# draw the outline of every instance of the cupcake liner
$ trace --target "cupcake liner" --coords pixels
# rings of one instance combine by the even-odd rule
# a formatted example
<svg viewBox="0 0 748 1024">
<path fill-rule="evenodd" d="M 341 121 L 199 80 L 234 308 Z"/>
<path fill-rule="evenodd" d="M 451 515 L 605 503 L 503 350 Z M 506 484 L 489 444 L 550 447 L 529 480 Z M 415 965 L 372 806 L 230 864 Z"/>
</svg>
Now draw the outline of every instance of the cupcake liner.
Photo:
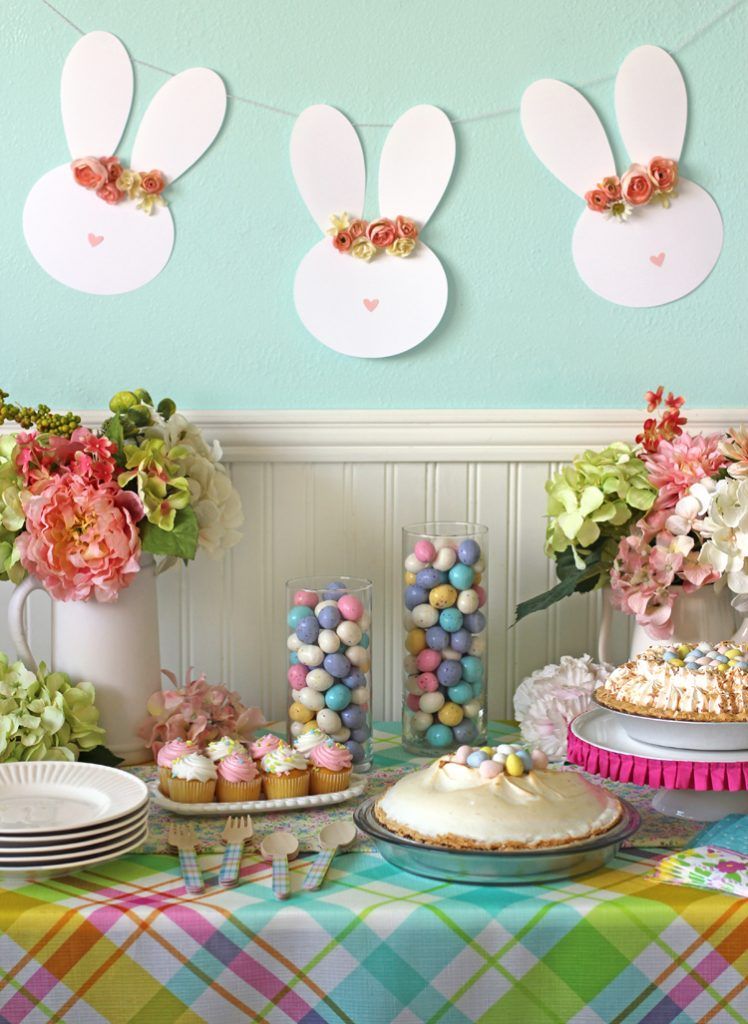
<svg viewBox="0 0 748 1024">
<path fill-rule="evenodd" d="M 231 782 L 224 779 L 219 776 L 216 787 L 216 799 L 220 802 L 242 802 L 259 800 L 261 792 L 261 780 L 259 776 L 251 781 Z"/>
<path fill-rule="evenodd" d="M 171 769 L 166 767 L 161 766 L 158 771 L 159 787 L 160 792 L 166 796 L 169 796 L 171 776 Z"/>
<path fill-rule="evenodd" d="M 263 774 L 263 788 L 267 799 L 283 799 L 299 797 L 308 795 L 310 782 L 308 770 L 295 769 L 290 772 L 279 774 Z"/>
<path fill-rule="evenodd" d="M 213 801 L 216 785 L 216 780 L 210 780 L 203 782 L 196 780 L 187 780 L 171 777 L 169 784 L 169 796 L 173 801 L 181 803 L 200 803 Z"/>
<path fill-rule="evenodd" d="M 329 769 L 315 766 L 311 768 L 310 792 L 313 796 L 317 794 L 338 792 L 348 788 L 350 777 L 352 772 L 351 768 L 339 771 L 333 771 Z"/>
</svg>

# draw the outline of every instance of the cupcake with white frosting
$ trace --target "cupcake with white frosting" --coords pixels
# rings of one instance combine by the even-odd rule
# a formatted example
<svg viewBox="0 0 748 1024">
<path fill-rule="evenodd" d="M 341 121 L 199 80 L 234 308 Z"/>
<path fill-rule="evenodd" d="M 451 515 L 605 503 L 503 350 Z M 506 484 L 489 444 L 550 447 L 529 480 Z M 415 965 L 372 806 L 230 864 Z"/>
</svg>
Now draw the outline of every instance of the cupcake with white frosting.
<svg viewBox="0 0 748 1024">
<path fill-rule="evenodd" d="M 192 752 L 177 758 L 171 765 L 171 775 L 169 783 L 169 795 L 172 800 L 182 803 L 198 803 L 209 802 L 213 800 L 216 787 L 217 777 L 216 766 L 210 758 L 197 752 Z"/>
<path fill-rule="evenodd" d="M 282 799 L 299 797 L 308 795 L 310 780 L 309 767 L 303 754 L 282 742 L 277 748 L 264 756 L 262 760 L 262 785 L 267 799 Z"/>
<path fill-rule="evenodd" d="M 308 758 L 312 750 L 316 747 L 326 742 L 329 736 L 320 729 L 315 727 L 299 735 L 295 740 L 293 745 L 294 749 Z"/>
<path fill-rule="evenodd" d="M 246 748 L 238 741 L 228 736 L 224 735 L 217 740 L 211 741 L 206 748 L 206 755 L 216 764 L 233 753 L 237 752 L 246 754 Z"/>
</svg>

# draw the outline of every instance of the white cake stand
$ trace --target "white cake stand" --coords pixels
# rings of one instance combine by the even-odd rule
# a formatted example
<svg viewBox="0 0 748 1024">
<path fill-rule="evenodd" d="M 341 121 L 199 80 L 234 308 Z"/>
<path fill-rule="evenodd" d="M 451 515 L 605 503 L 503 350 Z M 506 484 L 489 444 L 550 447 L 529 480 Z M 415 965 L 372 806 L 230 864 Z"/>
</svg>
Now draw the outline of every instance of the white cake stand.
<svg viewBox="0 0 748 1024">
<path fill-rule="evenodd" d="M 664 815 L 704 821 L 716 821 L 729 814 L 748 814 L 748 750 L 702 750 L 659 745 L 633 738 L 626 730 L 618 713 L 599 707 L 582 713 L 569 726 L 567 759 L 593 774 L 616 781 L 651 787 L 657 790 L 651 806 Z"/>
</svg>

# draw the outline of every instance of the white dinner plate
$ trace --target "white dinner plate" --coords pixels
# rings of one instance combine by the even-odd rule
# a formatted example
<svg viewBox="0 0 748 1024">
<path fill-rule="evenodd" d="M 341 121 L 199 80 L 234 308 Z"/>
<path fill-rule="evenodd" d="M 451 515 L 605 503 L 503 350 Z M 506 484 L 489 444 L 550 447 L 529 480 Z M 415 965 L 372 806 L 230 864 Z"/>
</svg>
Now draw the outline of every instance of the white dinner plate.
<svg viewBox="0 0 748 1024">
<path fill-rule="evenodd" d="M 742 751 L 748 753 L 748 722 L 698 722 L 656 718 L 617 710 L 598 704 L 602 708 L 617 716 L 628 735 L 634 739 L 671 749 L 676 747 L 685 749 L 707 751 Z"/>
<path fill-rule="evenodd" d="M 26 845 L 31 839 L 37 844 L 53 846 L 59 843 L 72 841 L 76 839 L 87 840 L 105 836 L 112 832 L 123 828 L 132 822 L 146 816 L 149 808 L 149 801 L 147 800 L 138 808 L 129 814 L 115 818 L 100 825 L 49 832 L 39 832 L 29 833 L 16 831 L 0 832 L 0 845 L 8 846 Z"/>
<path fill-rule="evenodd" d="M 361 795 L 366 787 L 366 779 L 361 776 L 352 775 L 349 788 L 342 791 L 286 799 L 260 800 L 230 803 L 226 802 L 186 803 L 175 802 L 162 794 L 156 784 L 151 790 L 152 799 L 161 806 L 177 814 L 188 816 L 225 816 L 239 814 L 258 814 L 282 811 L 293 811 L 335 805 Z"/>
<path fill-rule="evenodd" d="M 78 836 L 65 836 L 50 843 L 41 841 L 37 836 L 28 836 L 20 838 L 16 841 L 10 842 L 4 838 L 0 838 L 0 860 L 5 860 L 17 856 L 35 856 L 37 860 L 68 851 L 91 850 L 120 841 L 142 828 L 148 821 L 148 805 L 145 809 L 116 827 L 94 835 L 86 833 Z"/>
<path fill-rule="evenodd" d="M 15 850 L 9 853 L 4 852 L 0 853 L 0 865 L 29 864 L 52 864 L 74 860 L 104 852 L 133 840 L 147 830 L 147 821 L 141 821 L 126 830 L 124 834 L 97 843 L 89 847 L 50 851 L 49 849 L 38 850 L 34 848 L 32 839 L 26 851 Z"/>
<path fill-rule="evenodd" d="M 109 861 L 117 859 L 140 848 L 145 841 L 148 831 L 147 826 L 135 838 L 120 846 L 101 851 L 94 855 L 81 857 L 81 859 L 51 864 L 36 864 L 10 865 L 0 862 L 0 875 L 20 877 L 39 878 L 53 875 L 68 874 Z"/>
<path fill-rule="evenodd" d="M 93 825 L 98 826 L 130 814 L 144 803 L 148 795 L 146 784 L 133 775 L 115 768 L 78 762 L 35 761 L 0 764 L 0 836 L 68 832 Z"/>
<path fill-rule="evenodd" d="M 748 750 L 704 750 L 687 747 L 666 746 L 644 742 L 631 736 L 622 723 L 620 714 L 608 709 L 597 707 L 583 713 L 573 720 L 570 727 L 572 732 L 580 739 L 610 752 L 666 761 L 681 760 L 685 761 L 730 763 L 748 761 Z"/>
</svg>

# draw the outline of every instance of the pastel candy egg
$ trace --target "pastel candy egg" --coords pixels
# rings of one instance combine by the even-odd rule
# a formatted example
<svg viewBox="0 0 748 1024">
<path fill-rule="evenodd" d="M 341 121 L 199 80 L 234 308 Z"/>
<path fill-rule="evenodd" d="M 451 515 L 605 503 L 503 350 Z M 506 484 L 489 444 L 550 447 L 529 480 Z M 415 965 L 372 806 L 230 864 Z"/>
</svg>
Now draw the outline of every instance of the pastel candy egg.
<svg viewBox="0 0 748 1024">
<path fill-rule="evenodd" d="M 457 592 L 454 587 L 449 584 L 442 584 L 433 588 L 428 595 L 428 601 L 434 607 L 440 610 L 454 605 L 457 599 Z M 472 630 L 470 632 L 478 632 Z"/>
<path fill-rule="evenodd" d="M 348 727 L 343 726 L 339 731 L 333 734 L 330 734 L 332 739 L 339 743 L 343 743 L 351 737 L 351 731 Z"/>
<path fill-rule="evenodd" d="M 429 567 L 418 573 L 416 579 L 417 585 L 427 590 L 440 585 L 447 583 L 447 574 L 439 571 L 433 568 Z"/>
<path fill-rule="evenodd" d="M 302 642 L 295 633 L 291 633 L 287 639 L 287 649 L 293 652 L 297 652 L 302 645 Z"/>
<path fill-rule="evenodd" d="M 359 743 L 351 739 L 350 739 L 344 744 L 351 754 L 352 760 L 354 764 L 359 764 L 365 759 L 365 751 L 363 746 Z"/>
<path fill-rule="evenodd" d="M 486 760 L 479 765 L 479 772 L 482 777 L 488 779 L 494 778 L 502 774 L 503 766 L 500 765 L 492 760 Z"/>
<path fill-rule="evenodd" d="M 421 586 L 415 585 L 406 587 L 404 594 L 404 602 L 407 609 L 412 610 L 419 605 L 424 604 L 429 602 L 429 595 L 428 590 Z"/>
<path fill-rule="evenodd" d="M 439 621 L 440 617 L 438 610 L 429 604 L 425 603 L 415 607 L 411 613 L 412 621 L 415 626 L 423 628 L 428 628 L 435 625 Z"/>
<path fill-rule="evenodd" d="M 324 656 L 324 669 L 332 676 L 338 679 L 342 679 L 349 675 L 351 671 L 351 663 L 346 654 L 338 652 Z"/>
<path fill-rule="evenodd" d="M 366 718 L 365 713 L 362 708 L 354 704 L 350 704 L 342 710 L 340 714 L 341 720 L 343 724 L 353 730 L 358 730 L 364 726 Z M 416 701 L 416 709 L 419 707 Z"/>
<path fill-rule="evenodd" d="M 503 771 L 506 759 L 502 754 L 495 753 L 492 758 L 495 763 L 499 764 Z"/>
<path fill-rule="evenodd" d="M 340 638 L 334 630 L 330 629 L 321 630 L 317 638 L 317 644 L 325 654 L 335 653 L 340 648 L 341 642 Z"/>
<path fill-rule="evenodd" d="M 463 744 L 468 743 L 474 739 L 477 731 L 474 722 L 466 718 L 456 726 L 452 728 L 455 741 Z"/>
<path fill-rule="evenodd" d="M 449 644 L 449 634 L 440 626 L 432 626 L 426 632 L 426 643 L 429 648 L 439 651 L 444 650 Z"/>
<path fill-rule="evenodd" d="M 316 613 L 318 621 L 321 627 L 325 629 L 336 629 L 341 620 L 341 614 L 336 604 L 332 602 L 330 603 L 323 603 L 323 605 Z"/>
<path fill-rule="evenodd" d="M 357 668 L 355 668 L 350 674 L 343 679 L 343 681 L 348 688 L 353 690 L 366 685 L 366 674 Z"/>
<path fill-rule="evenodd" d="M 341 718 L 335 710 L 328 708 L 324 708 L 317 713 L 316 719 L 317 724 L 322 731 L 331 735 L 340 730 L 342 726 Z"/>
<path fill-rule="evenodd" d="M 371 624 L 371 616 L 369 612 L 365 610 L 362 615 L 358 618 L 357 623 L 365 634 L 370 628 Z"/>
<path fill-rule="evenodd" d="M 366 705 L 370 696 L 370 691 L 368 686 L 362 686 L 350 691 L 352 703 L 359 705 Z"/>
<path fill-rule="evenodd" d="M 469 632 L 464 627 L 451 634 L 450 641 L 450 645 L 452 649 L 461 654 L 469 653 L 472 638 Z"/>
<path fill-rule="evenodd" d="M 419 696 L 415 694 L 408 694 L 406 698 L 406 707 L 412 711 L 416 712 L 420 710 Z"/>
<path fill-rule="evenodd" d="M 420 559 L 413 553 L 406 557 L 404 564 L 405 571 L 417 573 L 427 567 L 426 562 Z"/>
<path fill-rule="evenodd" d="M 488 756 L 483 750 L 474 750 L 467 756 L 467 766 L 473 768 L 478 768 L 483 762 L 488 760 Z"/>
<path fill-rule="evenodd" d="M 303 724 L 301 730 L 302 734 L 312 730 L 318 728 L 316 721 L 316 719 L 312 719 L 308 722 Z"/>
<path fill-rule="evenodd" d="M 417 655 L 416 662 L 418 670 L 427 672 L 436 670 L 441 662 L 442 658 L 440 652 L 429 648 L 426 648 Z"/>
<path fill-rule="evenodd" d="M 733 648 L 729 648 L 724 652 L 727 657 L 731 659 L 739 659 L 741 655 L 740 649 Z"/>
<path fill-rule="evenodd" d="M 543 770 L 548 767 L 548 758 L 544 751 L 537 749 L 531 750 L 531 759 L 533 768 Z"/>
<path fill-rule="evenodd" d="M 491 757 L 492 756 L 494 752 L 494 748 L 490 746 L 482 746 L 480 749 L 487 754 L 487 756 Z"/>
<path fill-rule="evenodd" d="M 371 737 L 371 729 L 365 725 L 362 728 L 351 731 L 351 738 L 357 742 L 362 743 Z"/>
<path fill-rule="evenodd" d="M 445 697 L 438 691 L 423 694 L 419 699 L 419 709 L 430 714 L 435 714 L 441 709 L 445 702 Z"/>
<path fill-rule="evenodd" d="M 416 732 L 423 733 L 433 724 L 433 716 L 422 711 L 418 711 L 413 716 L 411 720 L 413 727 Z"/>
<path fill-rule="evenodd" d="M 447 647 L 441 652 L 443 660 L 460 661 L 462 656 L 460 652 L 455 650 L 450 647 Z"/>
<path fill-rule="evenodd" d="M 290 724 L 290 732 L 293 737 L 297 737 L 302 734 L 304 728 L 304 724 L 299 721 L 292 721 Z"/>
<path fill-rule="evenodd" d="M 473 538 L 467 538 L 458 545 L 457 554 L 460 562 L 471 567 L 480 557 L 481 551 L 479 544 Z"/>
<path fill-rule="evenodd" d="M 293 604 L 297 606 L 306 606 L 314 609 L 319 602 L 319 597 L 316 592 L 308 590 L 300 590 L 295 593 L 293 599 Z"/>
<path fill-rule="evenodd" d="M 405 572 L 403 575 L 403 581 L 406 586 L 410 586 L 416 584 L 416 574 L 411 572 Z"/>
<path fill-rule="evenodd" d="M 413 554 L 423 563 L 431 563 L 436 556 L 436 550 L 432 542 L 426 539 L 421 539 L 415 543 Z"/>
<path fill-rule="evenodd" d="M 483 557 L 480 557 L 472 566 L 476 573 L 480 573 L 484 572 L 485 568 L 485 561 Z"/>
<path fill-rule="evenodd" d="M 506 757 L 510 754 L 514 753 L 515 748 L 509 744 L 503 743 L 496 746 L 496 753 L 505 757 Z"/>
<path fill-rule="evenodd" d="M 323 702 L 328 707 L 335 711 L 341 711 L 348 706 L 351 701 L 353 692 L 348 687 L 341 683 L 337 683 L 324 693 Z"/>
<path fill-rule="evenodd" d="M 301 620 L 306 617 L 314 615 L 312 608 L 306 605 L 299 605 L 290 609 L 287 615 L 287 623 L 289 627 L 294 630 Z"/>
<path fill-rule="evenodd" d="M 457 704 L 463 705 L 472 699 L 473 695 L 471 684 L 465 682 L 461 682 L 449 688 L 449 694 L 450 700 Z"/>
<path fill-rule="evenodd" d="M 457 599 L 457 608 L 464 614 L 470 614 L 476 612 L 479 607 L 479 601 L 477 592 L 472 589 L 463 589 Z"/>
<path fill-rule="evenodd" d="M 455 550 L 450 546 L 440 547 L 432 561 L 433 567 L 442 572 L 450 570 L 457 560 L 457 555 Z"/>
<path fill-rule="evenodd" d="M 326 599 L 321 601 L 315 606 L 314 611 L 315 616 L 319 617 L 320 612 L 323 608 L 328 607 L 332 607 L 337 608 L 337 600 L 330 600 Z"/>
<path fill-rule="evenodd" d="M 476 657 L 469 655 L 462 659 L 462 675 L 465 680 L 471 683 L 479 682 L 483 679 L 484 669 L 482 661 Z"/>
<path fill-rule="evenodd" d="M 347 620 L 340 623 L 336 631 L 337 635 L 343 643 L 349 646 L 353 646 L 359 644 L 363 634 L 359 625 L 354 621 Z"/>
<path fill-rule="evenodd" d="M 479 603 L 479 607 L 483 607 L 486 603 L 487 597 L 487 593 L 485 589 L 476 582 L 473 588 L 478 596 Z"/>
<path fill-rule="evenodd" d="M 294 690 L 301 690 L 306 684 L 306 676 L 309 671 L 307 667 L 300 664 L 295 664 L 290 666 L 287 672 L 287 678 L 290 685 Z"/>
<path fill-rule="evenodd" d="M 449 572 L 449 581 L 452 586 L 461 591 L 468 589 L 472 586 L 475 574 L 474 570 L 468 565 L 458 561 Z"/>
<path fill-rule="evenodd" d="M 312 668 L 319 666 L 323 661 L 325 656 L 321 648 L 315 645 L 302 645 L 297 652 L 300 663 Z"/>
<path fill-rule="evenodd" d="M 402 616 L 402 621 L 403 627 L 406 632 L 413 628 L 415 624 L 413 620 L 412 612 L 404 608 Z"/>
<path fill-rule="evenodd" d="M 364 607 L 362 603 L 358 598 L 351 594 L 348 594 L 341 597 L 338 602 L 338 608 L 342 615 L 345 619 L 355 621 L 364 613 Z"/>
<path fill-rule="evenodd" d="M 302 619 L 296 626 L 296 633 L 300 640 L 305 644 L 316 644 L 320 631 L 320 626 L 313 614 L 308 617 Z"/>
<path fill-rule="evenodd" d="M 416 680 L 418 688 L 422 692 L 433 692 L 439 689 L 439 682 L 436 675 L 430 672 L 426 672 L 418 675 Z"/>
<path fill-rule="evenodd" d="M 289 652 L 289 664 L 293 665 L 295 664 L 299 664 L 298 655 L 294 652 Z"/>
<path fill-rule="evenodd" d="M 370 655 L 366 649 L 357 645 L 349 648 L 345 654 L 350 663 L 364 672 L 368 671 L 370 667 Z"/>
<path fill-rule="evenodd" d="M 303 704 L 297 701 L 294 701 L 289 708 L 288 714 L 291 721 L 303 723 L 309 722 L 314 716 L 314 712 Z"/>
<path fill-rule="evenodd" d="M 424 691 L 420 688 L 417 675 L 409 675 L 406 680 L 405 685 L 407 693 L 419 695 Z"/>
<path fill-rule="evenodd" d="M 463 710 L 466 717 L 471 718 L 477 717 L 481 710 L 481 704 L 477 699 L 473 699 L 463 704 Z"/>
<path fill-rule="evenodd" d="M 449 633 L 453 633 L 461 629 L 463 621 L 463 614 L 455 607 L 450 607 L 442 611 L 439 615 L 439 626 Z M 436 609 L 431 610 L 436 611 Z"/>
<path fill-rule="evenodd" d="M 464 616 L 464 624 L 471 634 L 481 633 L 485 629 L 486 623 L 486 619 L 482 612 L 478 611 Z"/>
<path fill-rule="evenodd" d="M 452 731 L 449 727 L 442 724 L 434 724 L 427 729 L 426 736 L 426 741 L 432 746 L 440 748 L 448 746 L 453 742 L 453 736 Z"/>
<path fill-rule="evenodd" d="M 458 704 L 448 701 L 442 707 L 438 712 L 439 721 L 443 724 L 451 727 L 460 723 L 464 716 L 462 708 Z"/>
<path fill-rule="evenodd" d="M 505 770 L 507 774 L 514 777 L 518 777 L 524 774 L 525 769 L 521 760 L 517 754 L 512 753 L 507 756 L 505 763 Z"/>
<path fill-rule="evenodd" d="M 339 580 L 329 582 L 324 589 L 323 596 L 325 600 L 331 599 L 336 600 L 343 594 L 346 592 L 346 586 L 344 582 Z"/>
<path fill-rule="evenodd" d="M 305 687 L 297 693 L 297 700 L 307 708 L 314 712 L 321 710 L 325 705 L 325 696 L 321 693 L 309 687 Z"/>
<path fill-rule="evenodd" d="M 455 685 L 461 681 L 462 677 L 462 673 L 461 662 L 445 660 L 438 667 L 436 674 L 439 681 L 443 686 L 449 687 Z"/>
<path fill-rule="evenodd" d="M 486 637 L 483 635 L 478 635 L 473 637 L 472 637 L 470 646 L 468 652 L 471 656 L 481 657 L 486 653 Z"/>
<path fill-rule="evenodd" d="M 526 771 L 530 771 L 533 766 L 532 758 L 530 752 L 523 748 L 516 751 L 516 755 L 522 763 Z"/>
<path fill-rule="evenodd" d="M 463 744 L 454 752 L 453 759 L 455 763 L 466 764 L 467 758 L 473 749 L 468 744 Z"/>
<path fill-rule="evenodd" d="M 420 670 L 422 670 L 417 657 L 408 653 L 403 660 L 403 665 L 405 672 L 409 675 L 415 674 Z"/>
</svg>

